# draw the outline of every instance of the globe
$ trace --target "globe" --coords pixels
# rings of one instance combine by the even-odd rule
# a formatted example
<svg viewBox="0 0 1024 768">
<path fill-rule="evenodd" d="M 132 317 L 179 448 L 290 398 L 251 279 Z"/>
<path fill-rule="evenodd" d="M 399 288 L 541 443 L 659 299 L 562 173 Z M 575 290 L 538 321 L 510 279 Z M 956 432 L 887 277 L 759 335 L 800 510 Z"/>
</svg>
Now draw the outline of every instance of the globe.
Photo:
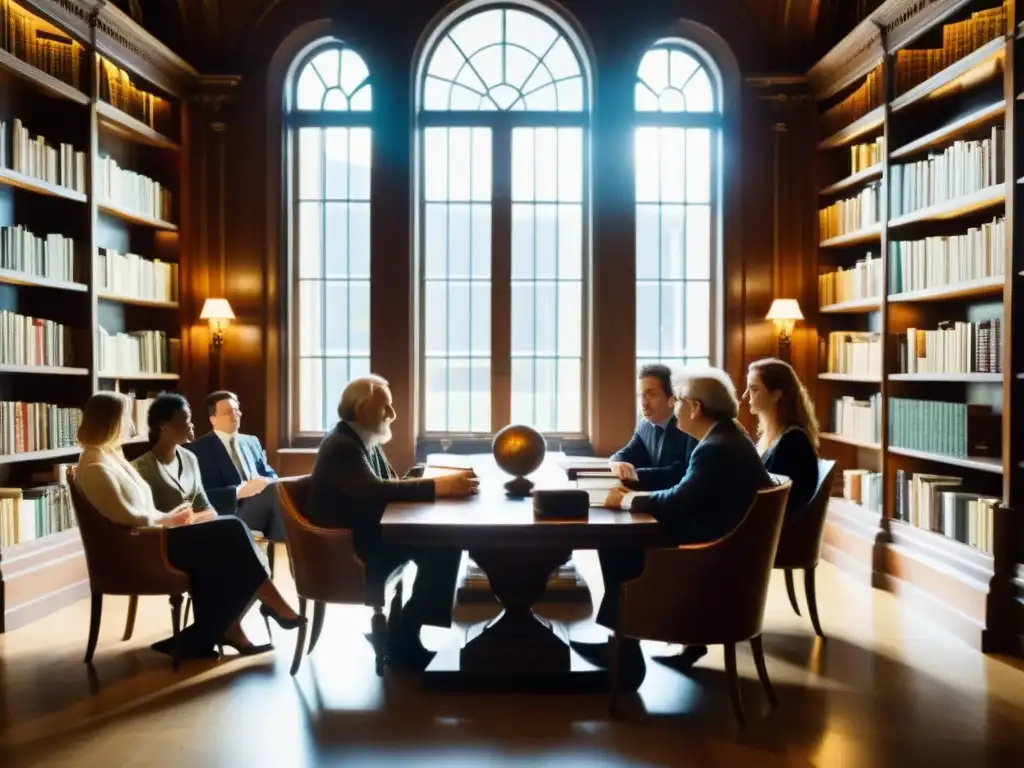
<svg viewBox="0 0 1024 768">
<path fill-rule="evenodd" d="M 541 466 L 546 452 L 546 445 L 543 435 L 531 426 L 517 424 L 511 424 L 496 432 L 492 445 L 492 452 L 497 464 L 504 471 L 516 477 L 504 485 L 510 496 L 522 497 L 530 495 L 533 485 L 525 476 L 533 472 Z"/>
</svg>

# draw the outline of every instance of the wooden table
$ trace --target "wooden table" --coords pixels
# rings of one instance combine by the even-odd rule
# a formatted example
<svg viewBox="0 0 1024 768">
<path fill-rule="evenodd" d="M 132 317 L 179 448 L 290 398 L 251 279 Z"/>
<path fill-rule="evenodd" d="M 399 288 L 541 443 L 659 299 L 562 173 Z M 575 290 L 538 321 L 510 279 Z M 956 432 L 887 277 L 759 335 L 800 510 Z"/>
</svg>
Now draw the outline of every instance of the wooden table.
<svg viewBox="0 0 1024 768">
<path fill-rule="evenodd" d="M 389 505 L 381 521 L 383 540 L 417 547 L 451 547 L 465 549 L 487 575 L 495 595 L 504 610 L 496 619 L 471 629 L 463 648 L 439 652 L 423 675 L 428 686 L 449 689 L 505 690 L 512 689 L 551 690 L 593 690 L 606 688 L 605 671 L 595 668 L 569 649 L 566 630 L 537 616 L 532 609 L 544 592 L 550 574 L 568 559 L 574 549 L 654 546 L 660 541 L 660 527 L 650 515 L 591 508 L 588 519 L 535 519 L 532 498 L 516 499 L 507 497 L 502 484 L 509 478 L 497 468 L 491 456 L 472 457 L 472 466 L 481 479 L 480 494 L 469 499 Z M 530 477 L 538 488 L 563 488 L 575 486 L 553 462 L 547 462 Z"/>
</svg>

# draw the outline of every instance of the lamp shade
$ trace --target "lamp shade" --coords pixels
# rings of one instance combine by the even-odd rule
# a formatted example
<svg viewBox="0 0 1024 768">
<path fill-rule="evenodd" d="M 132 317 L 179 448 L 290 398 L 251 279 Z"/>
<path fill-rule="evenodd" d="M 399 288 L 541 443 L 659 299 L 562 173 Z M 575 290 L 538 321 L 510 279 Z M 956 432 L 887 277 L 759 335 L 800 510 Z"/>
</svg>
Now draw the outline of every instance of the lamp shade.
<svg viewBox="0 0 1024 768">
<path fill-rule="evenodd" d="M 797 299 L 774 299 L 765 320 L 802 320 L 804 318 Z"/>
<path fill-rule="evenodd" d="M 234 320 L 235 316 L 227 299 L 221 298 L 207 298 L 201 312 L 200 319 L 205 320 Z"/>
</svg>

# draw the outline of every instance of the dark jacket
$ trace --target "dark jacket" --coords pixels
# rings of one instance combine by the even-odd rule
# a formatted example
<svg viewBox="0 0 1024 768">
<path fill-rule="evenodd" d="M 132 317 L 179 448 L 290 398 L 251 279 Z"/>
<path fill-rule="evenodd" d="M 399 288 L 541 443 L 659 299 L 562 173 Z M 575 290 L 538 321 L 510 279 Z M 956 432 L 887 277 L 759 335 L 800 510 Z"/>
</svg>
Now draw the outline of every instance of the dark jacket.
<svg viewBox="0 0 1024 768">
<path fill-rule="evenodd" d="M 234 514 L 237 506 L 237 487 L 244 482 L 220 438 L 215 432 L 211 431 L 193 442 L 183 446 L 194 454 L 198 460 L 202 484 L 210 501 L 219 514 Z M 277 479 L 279 475 L 266 463 L 263 446 L 256 436 L 237 434 L 236 445 L 240 458 L 250 469 L 256 475 L 270 479 Z"/>
<path fill-rule="evenodd" d="M 673 488 L 634 498 L 631 509 L 650 513 L 668 527 L 670 539 L 679 544 L 708 542 L 724 536 L 738 526 L 750 507 L 759 489 L 773 484 L 750 437 L 732 420 L 718 423 L 693 450 L 685 476 Z"/>
<path fill-rule="evenodd" d="M 786 515 L 787 519 L 800 512 L 809 502 L 816 491 L 818 480 L 818 456 L 806 432 L 802 428 L 794 427 L 787 430 L 761 458 L 765 467 L 770 473 L 784 475 L 790 478 L 792 485 L 787 502 Z"/>
<path fill-rule="evenodd" d="M 357 433 L 346 422 L 339 422 L 325 437 L 318 450 L 306 504 L 305 516 L 313 524 L 323 527 L 354 529 L 357 546 L 378 540 L 380 520 L 388 503 L 401 502 L 434 501 L 435 488 L 433 479 L 399 479 L 378 445 L 369 451 Z"/>
<path fill-rule="evenodd" d="M 667 424 L 658 462 L 654 462 L 643 441 L 653 442 L 655 425 L 645 419 L 641 420 L 628 444 L 610 457 L 610 461 L 628 462 L 637 469 L 638 482 L 630 484 L 638 490 L 653 491 L 671 488 L 680 481 L 686 473 L 692 453 L 698 442 L 677 428 L 674 415 Z"/>
</svg>

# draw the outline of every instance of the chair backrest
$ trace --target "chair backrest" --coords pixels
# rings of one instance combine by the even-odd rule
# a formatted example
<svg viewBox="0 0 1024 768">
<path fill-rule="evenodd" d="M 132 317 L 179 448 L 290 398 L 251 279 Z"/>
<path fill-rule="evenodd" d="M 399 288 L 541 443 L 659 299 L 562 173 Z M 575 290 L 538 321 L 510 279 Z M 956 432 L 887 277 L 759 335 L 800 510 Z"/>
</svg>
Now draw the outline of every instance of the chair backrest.
<svg viewBox="0 0 1024 768">
<path fill-rule="evenodd" d="M 673 643 L 714 644 L 744 641 L 760 634 L 772 568 L 791 483 L 760 489 L 742 522 L 732 532 L 713 542 L 647 551 L 644 571 L 639 578 L 623 585 L 619 628 L 626 635 Z"/>
<path fill-rule="evenodd" d="M 818 459 L 818 482 L 814 496 L 803 509 L 785 521 L 781 535 L 774 568 L 797 568 L 808 569 L 814 567 L 819 561 L 826 517 L 837 462 L 832 460 Z"/>
<path fill-rule="evenodd" d="M 352 531 L 347 529 L 318 527 L 310 523 L 303 514 L 310 487 L 311 475 L 283 478 L 276 483 L 286 536 L 290 563 L 299 597 L 320 602 L 364 604 L 366 592 L 366 577 L 364 565 L 356 553 Z"/>
<path fill-rule="evenodd" d="M 163 529 L 140 529 L 119 525 L 104 517 L 84 495 L 78 485 L 75 468 L 68 468 L 67 479 L 73 507 L 83 543 L 92 593 L 130 595 L 175 595 L 188 591 L 189 581 L 186 574 L 172 566 L 167 556 L 166 533 Z"/>
</svg>

